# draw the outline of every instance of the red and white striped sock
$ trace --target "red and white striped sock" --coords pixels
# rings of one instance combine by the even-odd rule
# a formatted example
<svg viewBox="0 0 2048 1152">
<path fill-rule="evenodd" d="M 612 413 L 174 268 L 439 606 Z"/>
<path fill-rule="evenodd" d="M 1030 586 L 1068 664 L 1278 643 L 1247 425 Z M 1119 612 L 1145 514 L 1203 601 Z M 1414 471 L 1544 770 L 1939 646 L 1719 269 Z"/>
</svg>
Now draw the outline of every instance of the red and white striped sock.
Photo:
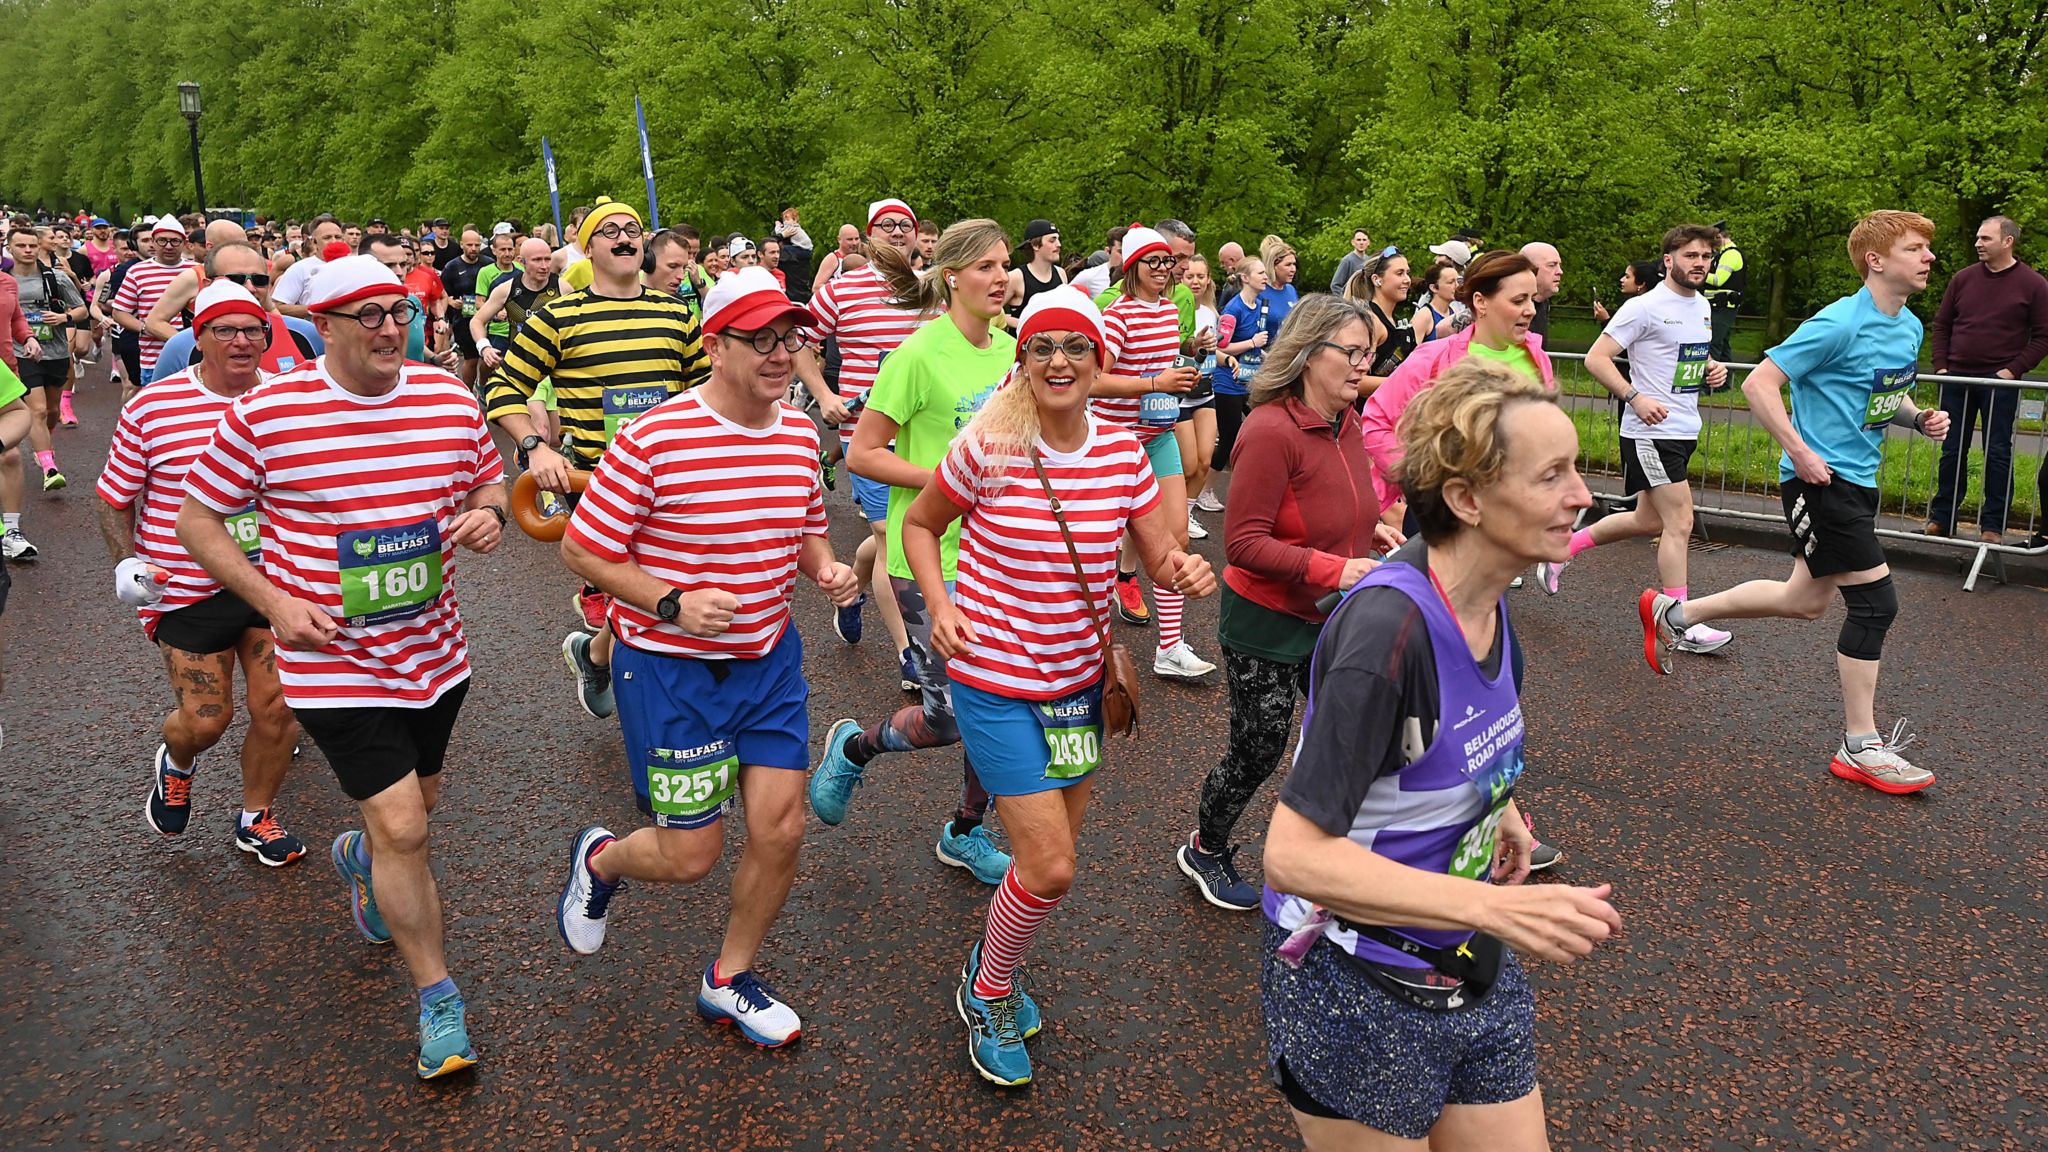
<svg viewBox="0 0 2048 1152">
<path fill-rule="evenodd" d="M 974 994 L 983 999 L 999 998 L 1011 992 L 1013 974 L 1040 927 L 1059 902 L 1059 898 L 1045 899 L 1028 892 L 1018 880 L 1013 866 L 992 898 L 982 950 L 979 969 L 974 982 Z"/>
<path fill-rule="evenodd" d="M 1185 595 L 1155 586 L 1155 616 L 1159 629 L 1159 651 L 1166 652 L 1182 642 L 1183 636 L 1182 624 Z"/>
</svg>

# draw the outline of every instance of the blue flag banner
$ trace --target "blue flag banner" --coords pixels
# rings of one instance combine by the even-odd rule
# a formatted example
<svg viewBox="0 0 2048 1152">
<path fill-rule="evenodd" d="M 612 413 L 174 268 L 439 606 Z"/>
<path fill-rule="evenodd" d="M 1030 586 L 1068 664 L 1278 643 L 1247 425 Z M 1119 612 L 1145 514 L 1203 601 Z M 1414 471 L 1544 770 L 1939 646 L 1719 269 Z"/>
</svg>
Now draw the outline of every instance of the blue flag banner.
<svg viewBox="0 0 2048 1152">
<path fill-rule="evenodd" d="M 649 229 L 658 231 L 661 226 L 656 193 L 654 173 L 644 110 L 640 99 L 636 94 L 635 105 L 649 209 Z"/>
<path fill-rule="evenodd" d="M 554 221 L 558 236 L 562 237 L 563 244 L 569 242 L 570 238 L 563 233 L 562 216 L 560 206 L 559 189 L 555 162 L 547 136 L 542 136 L 542 150 Z"/>
</svg>

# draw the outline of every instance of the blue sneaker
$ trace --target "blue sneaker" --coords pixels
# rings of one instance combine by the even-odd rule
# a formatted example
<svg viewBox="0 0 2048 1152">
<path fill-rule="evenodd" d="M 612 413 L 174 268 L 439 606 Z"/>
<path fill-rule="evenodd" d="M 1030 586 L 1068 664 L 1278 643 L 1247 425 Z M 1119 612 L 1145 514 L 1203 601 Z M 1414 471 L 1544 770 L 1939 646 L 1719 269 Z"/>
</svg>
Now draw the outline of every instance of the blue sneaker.
<svg viewBox="0 0 2048 1152">
<path fill-rule="evenodd" d="M 434 998 L 420 1013 L 421 1044 L 415 1071 L 421 1079 L 431 1079 L 474 1066 L 477 1062 L 466 1028 L 463 1001 L 459 994 L 450 993 Z"/>
<path fill-rule="evenodd" d="M 1242 879 L 1234 864 L 1237 846 L 1227 846 L 1220 852 L 1207 852 L 1197 847 L 1197 834 L 1191 833 L 1189 839 L 1177 851 L 1176 858 L 1180 871 L 1195 882 L 1204 900 L 1217 907 L 1234 911 L 1248 911 L 1260 907 L 1261 892 Z"/>
<path fill-rule="evenodd" d="M 724 984 L 714 984 L 715 962 L 704 971 L 696 1004 L 697 1012 L 707 1020 L 735 1025 L 751 1041 L 763 1047 L 778 1048 L 801 1038 L 801 1023 L 796 1013 L 750 970 L 735 974 Z"/>
<path fill-rule="evenodd" d="M 868 600 L 868 594 L 862 594 L 852 604 L 835 609 L 833 624 L 836 634 L 847 644 L 857 644 L 863 635 L 863 610 Z"/>
<path fill-rule="evenodd" d="M 1019 1000 L 1017 1015 L 1018 1029 L 1027 1040 L 1037 1035 L 1042 1029 L 1042 1015 L 1038 1006 L 1027 990 L 1024 970 L 1020 967 L 1012 973 L 1012 988 Z M 970 955 L 963 968 L 963 979 L 971 979 L 971 974 L 979 964 L 980 944 L 976 943 L 970 951 Z"/>
<path fill-rule="evenodd" d="M 818 767 L 808 782 L 808 795 L 812 809 L 825 824 L 836 826 L 843 821 L 854 789 L 864 784 L 864 766 L 855 765 L 845 755 L 844 746 L 862 730 L 858 722 L 850 718 L 843 718 L 835 722 L 828 734 L 825 750 Z"/>
<path fill-rule="evenodd" d="M 389 944 L 392 938 L 377 909 L 369 869 L 359 867 L 354 863 L 353 850 L 356 840 L 365 834 L 359 830 L 348 830 L 337 836 L 331 847 L 331 858 L 337 871 L 351 888 L 351 912 L 356 928 L 369 943 L 381 945 Z"/>
<path fill-rule="evenodd" d="M 965 835 L 954 835 L 951 819 L 942 824 L 935 847 L 936 856 L 943 864 L 970 870 L 979 881 L 992 886 L 1000 884 L 1011 867 L 1012 857 L 997 847 L 984 825 L 979 825 Z"/>
<path fill-rule="evenodd" d="M 970 957 L 956 995 L 956 1007 L 968 1031 L 968 1050 L 971 1063 L 983 1078 L 1002 1086 L 1019 1086 L 1029 1083 L 1032 1076 L 1031 1063 L 1018 1018 L 1022 997 L 1014 985 L 1009 995 L 987 1001 L 974 994 L 973 981 L 979 958 L 978 948 Z"/>
<path fill-rule="evenodd" d="M 922 690 L 921 679 L 909 648 L 905 648 L 899 655 L 901 688 L 906 692 L 916 693 Z"/>
</svg>

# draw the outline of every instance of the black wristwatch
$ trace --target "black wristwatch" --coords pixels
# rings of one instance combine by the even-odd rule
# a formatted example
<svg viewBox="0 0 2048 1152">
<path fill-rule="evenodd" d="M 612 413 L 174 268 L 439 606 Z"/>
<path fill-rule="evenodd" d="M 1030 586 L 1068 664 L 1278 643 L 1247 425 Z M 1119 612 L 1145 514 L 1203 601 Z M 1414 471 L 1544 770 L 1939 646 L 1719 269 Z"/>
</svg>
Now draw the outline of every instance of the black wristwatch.
<svg viewBox="0 0 2048 1152">
<path fill-rule="evenodd" d="M 493 514 L 496 518 L 501 530 L 506 526 L 508 518 L 505 509 L 498 505 L 486 504 L 481 506 Z"/>
<path fill-rule="evenodd" d="M 545 442 L 544 437 L 537 434 L 532 434 L 521 439 L 517 446 L 520 453 L 529 455 L 534 449 Z"/>
<path fill-rule="evenodd" d="M 656 613 L 663 621 L 672 622 L 677 619 L 680 611 L 680 601 L 683 594 L 681 590 L 673 588 L 657 603 Z"/>
</svg>

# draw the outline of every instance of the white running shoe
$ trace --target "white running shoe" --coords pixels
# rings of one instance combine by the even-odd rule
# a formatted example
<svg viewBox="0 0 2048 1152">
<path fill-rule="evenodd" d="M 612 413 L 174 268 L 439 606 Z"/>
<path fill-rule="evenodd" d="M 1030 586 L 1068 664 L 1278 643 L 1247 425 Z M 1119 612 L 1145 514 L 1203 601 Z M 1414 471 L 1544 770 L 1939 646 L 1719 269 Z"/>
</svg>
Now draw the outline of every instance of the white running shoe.
<svg viewBox="0 0 2048 1152">
<path fill-rule="evenodd" d="M 1863 783 L 1884 793 L 1897 795 L 1920 791 L 1935 781 L 1934 773 L 1910 763 L 1898 751 L 1913 742 L 1915 736 L 1904 732 L 1906 721 L 1901 718 L 1889 735 L 1852 753 L 1844 743 L 1838 749 L 1830 764 L 1831 773 L 1841 778 Z"/>
<path fill-rule="evenodd" d="M 557 906 L 558 929 L 566 945 L 578 955 L 595 954 L 604 944 L 609 902 L 624 885 L 624 880 L 607 884 L 587 863 L 591 852 L 600 845 L 615 841 L 616 837 L 602 826 L 592 825 L 580 831 L 573 842 L 568 876 Z"/>
<path fill-rule="evenodd" d="M 1559 562 L 1540 562 L 1536 565 L 1535 574 L 1538 584 L 1547 595 L 1557 595 L 1561 572 L 1572 562 L 1568 560 Z"/>
<path fill-rule="evenodd" d="M 713 984 L 711 978 L 715 963 L 704 971 L 696 1004 L 698 1013 L 707 1020 L 735 1025 L 752 1042 L 763 1047 L 780 1047 L 801 1037 L 801 1022 L 797 1014 L 751 971 L 737 973 L 724 985 Z"/>
<path fill-rule="evenodd" d="M 1190 511 L 1188 518 L 1188 534 L 1191 540 L 1200 540 L 1208 538 L 1209 534 Z"/>
<path fill-rule="evenodd" d="M 1217 666 L 1198 657 L 1184 639 L 1172 647 L 1158 652 L 1154 666 L 1155 674 L 1165 678 L 1196 679 L 1214 671 Z"/>
<path fill-rule="evenodd" d="M 1195 502 L 1196 507 L 1202 511 L 1213 513 L 1225 511 L 1225 507 L 1212 491 L 1206 487 Z"/>
<path fill-rule="evenodd" d="M 1729 643 L 1732 639 L 1732 634 L 1726 631 L 1715 629 L 1703 623 L 1691 625 L 1675 645 L 1678 651 L 1696 654 L 1705 654 L 1715 652 Z"/>
<path fill-rule="evenodd" d="M 7 529 L 0 537 L 0 554 L 4 554 L 6 559 L 12 561 L 32 561 L 38 557 L 38 549 L 17 529 Z"/>
</svg>

